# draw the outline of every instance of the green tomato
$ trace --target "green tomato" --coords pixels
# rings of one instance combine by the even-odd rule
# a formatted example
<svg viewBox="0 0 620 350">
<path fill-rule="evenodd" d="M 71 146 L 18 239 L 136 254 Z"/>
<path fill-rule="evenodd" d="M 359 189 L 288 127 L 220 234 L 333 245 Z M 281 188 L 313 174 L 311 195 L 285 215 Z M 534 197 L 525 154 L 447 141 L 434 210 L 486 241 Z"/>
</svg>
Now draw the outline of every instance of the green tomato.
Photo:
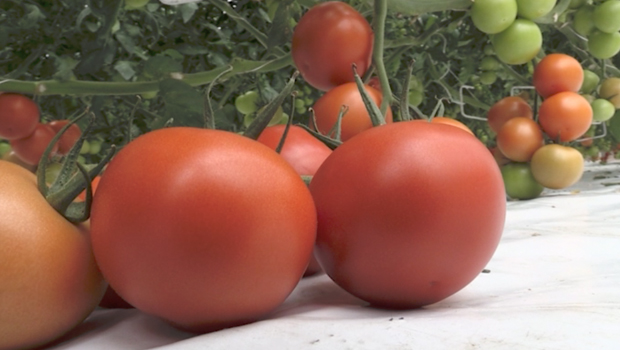
<svg viewBox="0 0 620 350">
<path fill-rule="evenodd" d="M 620 52 L 620 32 L 610 33 L 606 33 L 598 30 L 594 30 L 588 37 L 588 50 L 593 57 L 600 59 L 606 59 L 610 58 L 614 56 Z"/>
<path fill-rule="evenodd" d="M 523 200 L 532 199 L 538 197 L 543 192 L 544 188 L 541 184 L 536 181 L 532 174 L 529 164 L 525 163 L 509 163 L 501 167 L 501 173 L 503 178 L 507 196 L 512 199 Z"/>
<path fill-rule="evenodd" d="M 595 73 L 592 71 L 588 69 L 584 69 L 583 71 L 584 73 L 584 77 L 582 85 L 579 91 L 585 94 L 588 94 L 594 91 L 598 85 L 600 81 L 600 77 Z"/>
<path fill-rule="evenodd" d="M 479 69 L 483 71 L 495 71 L 499 69 L 500 68 L 500 64 L 498 60 L 495 57 L 491 56 L 485 56 L 480 62 L 480 64 Z"/>
<path fill-rule="evenodd" d="M 518 14 L 520 17 L 532 20 L 539 18 L 546 15 L 551 12 L 555 5 L 558 0 L 517 0 Z"/>
<path fill-rule="evenodd" d="M 593 120 L 601 122 L 607 121 L 613 117 L 616 109 L 612 102 L 602 98 L 598 98 L 591 103 L 592 108 L 593 112 Z"/>
<path fill-rule="evenodd" d="M 5 142 L 0 142 L 0 157 L 1 159 L 4 155 L 12 150 L 12 148 L 9 143 Z"/>
<path fill-rule="evenodd" d="M 516 19 L 512 25 L 502 32 L 492 36 L 491 41 L 498 57 L 503 63 L 514 65 L 523 64 L 533 59 L 538 53 L 542 46 L 542 34 L 538 25 L 530 20 L 524 19 Z"/>
<path fill-rule="evenodd" d="M 596 6 L 593 13 L 592 19 L 596 28 L 603 32 L 611 34 L 618 32 L 620 29 L 620 0 L 608 0 Z"/>
<path fill-rule="evenodd" d="M 424 89 L 424 85 L 422 81 L 416 75 L 412 75 L 410 76 L 409 85 L 409 89 L 410 91 L 413 90 L 423 91 Z"/>
<path fill-rule="evenodd" d="M 571 0 L 569 6 L 570 9 L 576 9 L 581 7 L 587 3 L 587 0 Z"/>
<path fill-rule="evenodd" d="M 573 27 L 577 33 L 585 37 L 587 37 L 595 28 L 593 18 L 594 6 L 590 5 L 585 5 L 575 12 L 573 19 Z"/>
<path fill-rule="evenodd" d="M 82 144 L 82 146 L 79 153 L 82 154 L 88 154 L 90 151 L 90 145 L 88 141 L 86 140 L 84 140 Z"/>
<path fill-rule="evenodd" d="M 484 71 L 480 76 L 480 82 L 485 85 L 490 85 L 494 83 L 497 79 L 497 75 L 496 72 L 492 71 Z"/>
<path fill-rule="evenodd" d="M 102 141 L 98 140 L 92 140 L 89 145 L 89 153 L 94 155 L 97 154 L 101 151 Z"/>
<path fill-rule="evenodd" d="M 410 90 L 408 94 L 408 101 L 409 105 L 416 107 L 420 105 L 423 101 L 424 97 L 424 93 L 422 91 L 418 90 Z"/>
<path fill-rule="evenodd" d="M 150 1 L 148 0 L 125 0 L 125 9 L 130 10 L 139 9 L 144 7 Z"/>
<path fill-rule="evenodd" d="M 235 106 L 238 111 L 242 114 L 247 115 L 256 112 L 258 108 L 257 103 L 258 103 L 259 95 L 257 91 L 251 90 L 239 96 L 235 99 Z"/>
<path fill-rule="evenodd" d="M 470 15 L 475 27 L 484 33 L 491 34 L 499 33 L 507 28 L 513 23 L 517 16 L 517 0 L 475 0 L 470 9 Z"/>
</svg>

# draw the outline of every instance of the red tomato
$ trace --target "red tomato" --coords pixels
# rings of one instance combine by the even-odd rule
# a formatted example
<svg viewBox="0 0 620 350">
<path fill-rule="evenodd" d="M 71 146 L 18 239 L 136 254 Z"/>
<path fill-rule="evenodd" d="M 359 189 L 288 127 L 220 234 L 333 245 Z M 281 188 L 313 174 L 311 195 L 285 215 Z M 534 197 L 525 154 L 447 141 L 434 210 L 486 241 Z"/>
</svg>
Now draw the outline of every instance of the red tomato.
<svg viewBox="0 0 620 350">
<path fill-rule="evenodd" d="M 247 323 L 259 319 L 281 304 L 294 288 L 304 273 L 313 250 L 316 233 L 316 214 L 308 188 L 291 166 L 279 155 L 260 143 L 236 134 L 222 131 L 184 127 L 171 127 L 150 132 L 135 139 L 116 154 L 103 173 L 93 202 L 91 218 L 93 249 L 102 272 L 112 288 L 126 301 L 143 312 L 157 316 L 180 328 L 195 332 L 205 332 Z"/>
<path fill-rule="evenodd" d="M 509 96 L 501 99 L 491 106 L 487 114 L 487 120 L 490 127 L 494 132 L 498 132 L 506 121 L 515 117 L 525 117 L 533 119 L 533 112 L 531 106 L 522 98 L 518 96 Z"/>
<path fill-rule="evenodd" d="M 301 175 L 314 175 L 322 163 L 332 152 L 330 148 L 299 126 L 292 125 L 289 129 L 284 145 L 281 150 L 280 155 Z M 257 140 L 275 150 L 279 143 L 285 129 L 286 125 L 276 125 L 265 128 Z M 317 274 L 322 270 L 314 254 L 309 263 L 304 276 L 309 276 Z"/>
<path fill-rule="evenodd" d="M 39 123 L 31 134 L 24 138 L 11 140 L 10 142 L 12 149 L 18 157 L 28 164 L 33 165 L 37 165 L 42 155 L 52 139 L 55 135 L 55 133 L 49 125 L 45 124 Z M 58 149 L 58 144 L 55 144 L 52 150 L 52 154 L 56 153 Z"/>
<path fill-rule="evenodd" d="M 584 80 L 584 72 L 580 63 L 574 57 L 561 53 L 552 53 L 544 57 L 535 67 L 533 75 L 533 84 L 539 94 L 544 98 L 546 98 L 560 92 L 567 91 L 577 92 L 581 87 Z"/>
<path fill-rule="evenodd" d="M 373 125 L 356 84 L 354 83 L 346 83 L 335 88 L 327 92 L 316 101 L 313 107 L 318 128 L 320 133 L 328 134 L 336 123 L 342 106 L 346 105 L 349 111 L 344 115 L 341 125 L 341 140 L 345 141 L 359 133 L 372 127 Z M 380 92 L 367 85 L 364 87 L 377 105 L 381 105 L 382 96 Z M 386 117 L 386 122 L 392 122 L 392 113 L 389 108 Z"/>
<path fill-rule="evenodd" d="M 60 155 L 64 155 L 68 154 L 72 147 L 78 140 L 82 134 L 81 130 L 77 124 L 73 124 L 67 129 L 58 142 L 58 152 Z M 55 120 L 48 123 L 51 126 L 55 133 L 58 133 L 65 125 L 69 123 L 69 120 Z"/>
<path fill-rule="evenodd" d="M 537 122 L 531 119 L 524 117 L 516 117 L 507 121 L 502 127 L 497 135 L 497 145 L 501 152 L 509 159 L 518 162 L 525 162 L 529 161 L 536 150 L 543 146 L 544 141 L 543 134 Z"/>
<path fill-rule="evenodd" d="M 19 94 L 7 93 L 0 93 L 0 137 L 9 140 L 24 138 L 33 133 L 39 121 L 40 113 L 37 104 L 27 97 Z"/>
<path fill-rule="evenodd" d="M 352 64 L 356 63 L 359 76 L 363 76 L 371 64 L 374 39 L 373 31 L 366 19 L 352 7 L 344 2 L 334 1 L 329 1 L 314 6 L 301 17 L 294 31 L 292 41 L 292 57 L 297 68 L 303 77 L 309 84 L 317 89 L 325 91 L 347 82 L 355 81 L 352 71 Z"/>
<path fill-rule="evenodd" d="M 549 97 L 542 102 L 539 109 L 539 122 L 543 131 L 552 139 L 557 141 L 566 142 L 575 140 L 585 134 L 590 127 L 593 119 L 593 111 L 590 103 L 582 96 L 575 92 L 567 91 L 558 93 Z"/>
<path fill-rule="evenodd" d="M 366 131 L 338 147 L 318 170 L 309 186 L 314 198 L 318 214 L 317 256 L 326 273 L 340 286 L 354 295 L 377 306 L 392 308 L 413 308 L 435 303 L 457 292 L 477 277 L 490 259 L 498 244 L 504 226 L 506 199 L 501 173 L 493 157 L 484 145 L 474 137 L 451 126 L 418 120 L 384 125 Z"/>
<path fill-rule="evenodd" d="M 106 284 L 96 264 L 92 252 L 88 225 L 73 225 L 52 208 L 38 190 L 35 175 L 18 165 L 0 160 L 0 228 L 0 349 L 25 349 L 40 347 L 61 337 L 83 321 L 96 307 L 103 295 Z"/>
<path fill-rule="evenodd" d="M 454 126 L 463 130 L 473 135 L 474 135 L 472 131 L 466 125 L 459 121 L 453 118 L 438 116 L 440 117 L 433 117 L 431 120 L 432 123 L 438 123 L 450 125 Z"/>
</svg>

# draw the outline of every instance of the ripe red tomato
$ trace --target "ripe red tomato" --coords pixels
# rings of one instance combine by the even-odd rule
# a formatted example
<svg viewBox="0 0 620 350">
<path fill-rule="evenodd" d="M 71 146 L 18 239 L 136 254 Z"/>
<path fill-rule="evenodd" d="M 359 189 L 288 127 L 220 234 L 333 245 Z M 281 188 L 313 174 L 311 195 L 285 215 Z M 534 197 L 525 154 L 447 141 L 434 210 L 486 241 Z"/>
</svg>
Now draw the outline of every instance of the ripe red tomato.
<svg viewBox="0 0 620 350">
<path fill-rule="evenodd" d="M 62 336 L 79 324 L 94 310 L 102 297 L 106 286 L 92 253 L 88 225 L 73 225 L 56 212 L 39 192 L 35 175 L 18 165 L 0 160 L 0 199 L 0 291 L 0 349 L 22 349 L 40 347 Z"/>
<path fill-rule="evenodd" d="M 28 97 L 19 94 L 9 93 L 0 93 L 0 137 L 9 140 L 24 138 L 30 135 L 34 130 L 39 122 L 40 116 L 38 105 Z"/>
<path fill-rule="evenodd" d="M 73 124 L 67 129 L 58 142 L 58 154 L 63 155 L 68 154 L 70 150 L 80 137 L 82 133 L 81 130 L 77 124 Z M 55 133 L 58 133 L 65 125 L 69 123 L 69 120 L 55 120 L 48 123 L 51 126 Z"/>
<path fill-rule="evenodd" d="M 39 162 L 45 150 L 55 135 L 55 131 L 48 125 L 39 122 L 34 131 L 28 136 L 24 138 L 10 140 L 11 146 L 16 155 L 26 163 L 32 165 L 37 165 Z M 58 143 L 53 146 L 52 154 L 56 153 L 58 149 Z"/>
<path fill-rule="evenodd" d="M 352 71 L 352 64 L 356 63 L 359 76 L 363 76 L 371 64 L 374 39 L 373 31 L 366 19 L 350 5 L 339 1 L 328 1 L 314 6 L 301 17 L 294 31 L 292 41 L 292 57 L 297 68 L 303 77 L 309 84 L 317 89 L 325 91 L 347 82 L 355 81 Z"/>
<path fill-rule="evenodd" d="M 327 135 L 336 123 L 342 106 L 344 105 L 348 106 L 348 112 L 343 116 L 341 127 L 341 140 L 345 141 L 363 131 L 373 127 L 370 117 L 363 102 L 356 83 L 346 83 L 327 92 L 316 101 L 312 108 L 315 114 L 318 131 Z M 377 105 L 381 105 L 382 96 L 380 92 L 367 85 L 364 87 Z M 386 115 L 386 122 L 392 122 L 392 113 L 389 108 Z"/>
<path fill-rule="evenodd" d="M 171 127 L 150 132 L 135 139 L 116 154 L 103 173 L 93 202 L 91 220 L 93 249 L 98 263 L 109 285 L 125 300 L 139 310 L 159 317 L 180 328 L 195 332 L 211 331 L 254 321 L 279 306 L 295 287 L 305 271 L 313 249 L 316 235 L 316 212 L 308 188 L 292 167 L 274 151 L 258 142 L 230 132 L 184 127 Z M 167 168 L 160 172 L 163 163 Z"/>
<path fill-rule="evenodd" d="M 474 135 L 470 128 L 468 127 L 463 123 L 453 118 L 447 117 L 437 116 L 439 117 L 433 117 L 430 121 L 433 123 L 438 123 L 442 124 L 451 125 L 461 129 L 473 135 Z"/>
<path fill-rule="evenodd" d="M 289 129 L 284 145 L 279 154 L 301 175 L 314 175 L 320 166 L 324 161 L 332 152 L 332 150 L 301 127 L 292 125 Z M 285 129 L 286 125 L 276 125 L 265 128 L 257 140 L 262 143 L 275 150 L 279 143 Z M 317 274 L 322 270 L 314 255 L 313 255 L 303 276 L 309 276 Z"/>
<path fill-rule="evenodd" d="M 509 159 L 518 162 L 528 162 L 536 150 L 543 146 L 543 134 L 537 122 L 531 119 L 524 117 L 516 117 L 507 121 L 502 127 L 497 135 L 497 145 L 502 153 Z"/>
<path fill-rule="evenodd" d="M 414 308 L 437 302 L 457 292 L 477 277 L 490 259 L 498 244 L 504 226 L 506 199 L 501 173 L 492 155 L 478 139 L 452 126 L 417 120 L 383 125 L 364 132 L 338 147 L 318 170 L 309 186 L 314 198 L 318 214 L 317 256 L 326 273 L 340 286 L 354 295 L 377 306 L 393 308 Z"/>
<path fill-rule="evenodd" d="M 492 105 L 487 114 L 487 120 L 490 128 L 497 134 L 505 122 L 514 117 L 526 117 L 533 120 L 533 112 L 531 106 L 522 98 L 518 96 L 509 96 L 501 99 Z"/>
<path fill-rule="evenodd" d="M 539 122 L 543 131 L 552 139 L 564 142 L 572 141 L 580 137 L 586 133 L 590 127 L 593 119 L 593 111 L 590 103 L 582 96 L 575 92 L 569 91 L 558 93 L 549 97 L 542 102 L 539 109 Z"/>
<path fill-rule="evenodd" d="M 574 57 L 561 53 L 552 53 L 544 57 L 535 67 L 533 75 L 533 84 L 539 94 L 544 98 L 551 96 L 559 92 L 567 91 L 578 92 L 582 85 L 584 80 L 584 71 L 580 63 Z"/>
</svg>

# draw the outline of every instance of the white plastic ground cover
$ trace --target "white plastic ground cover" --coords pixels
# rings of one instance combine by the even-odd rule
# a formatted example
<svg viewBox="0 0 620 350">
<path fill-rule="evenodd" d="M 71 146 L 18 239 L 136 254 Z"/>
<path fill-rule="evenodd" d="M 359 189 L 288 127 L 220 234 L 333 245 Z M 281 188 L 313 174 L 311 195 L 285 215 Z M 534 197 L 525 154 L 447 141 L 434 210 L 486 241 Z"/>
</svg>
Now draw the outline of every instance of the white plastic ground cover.
<svg viewBox="0 0 620 350">
<path fill-rule="evenodd" d="M 501 243 L 487 267 L 489 273 L 482 273 L 468 286 L 448 299 L 419 310 L 398 311 L 374 309 L 340 289 L 325 274 L 304 279 L 281 307 L 266 319 L 247 325 L 202 335 L 184 333 L 155 318 L 134 310 L 97 310 L 69 337 L 50 349 L 128 350 L 273 349 L 360 349 L 426 349 L 563 349 L 620 349 L 620 164 L 597 165 L 589 164 L 581 182 L 571 188 L 560 191 L 545 191 L 542 196 L 534 200 L 508 202 L 506 226 Z"/>
</svg>

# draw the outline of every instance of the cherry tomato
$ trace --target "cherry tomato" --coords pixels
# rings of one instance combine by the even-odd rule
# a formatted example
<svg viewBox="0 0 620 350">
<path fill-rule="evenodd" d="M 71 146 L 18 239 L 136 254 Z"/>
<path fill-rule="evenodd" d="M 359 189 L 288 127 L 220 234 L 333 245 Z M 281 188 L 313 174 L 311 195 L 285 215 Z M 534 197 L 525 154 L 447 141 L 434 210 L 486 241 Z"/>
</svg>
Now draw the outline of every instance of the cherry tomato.
<svg viewBox="0 0 620 350">
<path fill-rule="evenodd" d="M 516 0 L 518 10 L 518 14 L 520 17 L 532 20 L 542 17 L 550 13 L 556 4 L 557 0 Z"/>
<path fill-rule="evenodd" d="M 582 85 L 584 80 L 584 72 L 579 61 L 568 55 L 560 53 L 553 53 L 545 56 L 535 67 L 533 75 L 533 84 L 539 94 L 544 98 L 546 98 L 559 92 L 567 91 L 578 92 Z"/>
<path fill-rule="evenodd" d="M 531 119 L 524 117 L 515 117 L 506 122 L 497 134 L 497 146 L 507 158 L 517 162 L 525 162 L 529 161 L 535 151 L 543 145 L 543 134 L 537 122 Z"/>
<path fill-rule="evenodd" d="M 257 111 L 258 107 L 257 103 L 259 99 L 259 95 L 257 91 L 252 90 L 238 96 L 235 100 L 235 106 L 238 112 L 245 115 L 248 115 Z"/>
<path fill-rule="evenodd" d="M 492 105 L 487 114 L 487 122 L 492 130 L 497 133 L 501 128 L 505 122 L 514 117 L 524 117 L 533 119 L 533 112 L 531 106 L 522 98 L 518 96 L 509 96 L 501 99 Z"/>
<path fill-rule="evenodd" d="M 600 59 L 607 59 L 611 58 L 620 52 L 620 32 L 610 33 L 606 33 L 598 30 L 594 30 L 588 37 L 588 50 L 593 57 Z"/>
<path fill-rule="evenodd" d="M 35 175 L 21 167 L 5 161 L 0 161 L 0 173 L 2 177 L 0 184 L 0 268 L 0 325 L 0 349 L 22 349 L 39 347 L 59 338 L 79 324 L 94 310 L 102 297 L 106 286 L 92 253 L 88 225 L 73 225 L 52 208 L 38 190 Z"/>
<path fill-rule="evenodd" d="M 581 87 L 579 91 L 584 94 L 589 94 L 593 92 L 597 87 L 600 82 L 600 77 L 594 72 L 590 70 L 586 69 L 584 69 L 584 80 Z"/>
<path fill-rule="evenodd" d="M 575 92 L 568 91 L 558 93 L 549 97 L 542 102 L 539 109 L 539 122 L 543 131 L 553 140 L 558 140 L 562 142 L 567 142 L 575 140 L 585 134 L 591 125 L 593 117 L 593 112 L 590 103 L 582 96 Z"/>
<path fill-rule="evenodd" d="M 336 148 L 319 169 L 309 186 L 314 198 L 318 213 L 317 257 L 327 274 L 341 287 L 356 296 L 376 306 L 392 308 L 413 308 L 435 303 L 457 292 L 479 275 L 495 251 L 503 229 L 506 204 L 504 186 L 498 166 L 486 147 L 475 137 L 452 126 L 416 120 L 384 125 L 367 130 Z"/>
<path fill-rule="evenodd" d="M 470 128 L 463 123 L 453 118 L 447 117 L 437 116 L 439 117 L 434 117 L 429 121 L 433 123 L 438 123 L 442 124 L 451 125 L 461 129 L 473 135 L 474 135 Z"/>
<path fill-rule="evenodd" d="M 475 27 L 484 33 L 491 34 L 499 33 L 507 28 L 513 23 L 517 16 L 517 0 L 476 0 L 472 5 L 470 9 L 470 15 Z"/>
<path fill-rule="evenodd" d="M 61 137 L 58 142 L 58 154 L 63 155 L 68 154 L 71 149 L 80 137 L 82 133 L 81 130 L 77 124 L 72 124 L 65 132 Z M 55 133 L 58 133 L 65 125 L 69 123 L 69 120 L 55 120 L 48 123 L 49 126 L 53 129 Z"/>
<path fill-rule="evenodd" d="M 314 175 L 320 166 L 324 161 L 332 152 L 330 148 L 299 126 L 292 125 L 289 130 L 283 147 L 282 148 L 280 154 L 300 175 Z M 256 141 L 262 143 L 275 150 L 279 143 L 285 129 L 285 125 L 278 125 L 265 128 Z M 309 263 L 304 276 L 314 275 L 322 270 L 314 255 Z"/>
<path fill-rule="evenodd" d="M 530 163 L 532 173 L 537 182 L 545 187 L 553 189 L 562 189 L 570 186 L 576 183 L 582 176 L 584 168 L 584 161 L 583 156 L 577 149 L 570 147 L 557 144 L 549 144 L 540 148 L 533 156 Z"/>
<path fill-rule="evenodd" d="M 599 88 L 599 97 L 606 99 L 613 103 L 616 109 L 620 109 L 620 78 L 616 77 L 611 77 L 604 79 Z"/>
<path fill-rule="evenodd" d="M 9 140 L 24 138 L 32 134 L 39 123 L 40 115 L 38 105 L 29 98 L 20 94 L 6 93 L 0 93 L 0 137 Z"/>
<path fill-rule="evenodd" d="M 507 196 L 512 199 L 521 200 L 533 199 L 540 196 L 544 189 L 544 188 L 533 176 L 529 163 L 510 163 L 501 167 L 501 171 L 505 186 Z"/>
<path fill-rule="evenodd" d="M 149 132 L 135 139 L 116 154 L 103 173 L 93 201 L 91 219 L 93 251 L 106 280 L 119 296 L 141 311 L 159 317 L 180 328 L 194 332 L 205 332 L 247 323 L 263 317 L 284 301 L 303 275 L 313 250 L 316 233 L 316 214 L 309 190 L 295 170 L 278 154 L 261 143 L 230 132 L 186 127 L 170 127 Z M 162 164 L 166 164 L 166 171 L 156 171 Z"/>
<path fill-rule="evenodd" d="M 306 82 L 317 89 L 326 91 L 344 83 L 354 81 L 352 64 L 356 64 L 358 73 L 361 77 L 371 65 L 374 37 L 372 29 L 366 19 L 352 7 L 344 2 L 334 1 L 328 1 L 314 6 L 302 16 L 294 30 L 292 41 L 292 55 L 294 63 Z"/>
<path fill-rule="evenodd" d="M 492 36 L 491 41 L 498 58 L 506 64 L 516 65 L 523 64 L 533 59 L 538 53 L 542 46 L 542 34 L 538 25 L 530 20 L 518 18 L 505 30 Z"/>
<path fill-rule="evenodd" d="M 372 127 L 372 123 L 357 86 L 355 83 L 346 83 L 335 88 L 327 92 L 316 101 L 313 107 L 315 115 L 318 131 L 327 135 L 336 123 L 342 106 L 346 105 L 349 111 L 344 115 L 341 125 L 341 140 L 345 141 L 359 133 Z M 381 104 L 382 97 L 380 92 L 366 85 L 365 88 L 377 105 Z M 385 119 L 388 123 L 392 121 L 392 113 L 389 108 Z"/>
<path fill-rule="evenodd" d="M 577 33 L 585 37 L 586 37 L 596 28 L 592 19 L 594 10 L 594 6 L 590 5 L 584 5 L 577 10 L 574 15 L 573 20 L 573 27 Z"/>
<path fill-rule="evenodd" d="M 34 131 L 28 136 L 24 138 L 11 140 L 10 143 L 12 148 L 16 155 L 26 163 L 32 165 L 37 165 L 42 155 L 52 139 L 56 134 L 49 124 L 38 123 Z M 58 143 L 53 146 L 52 154 L 56 153 L 58 149 Z"/>
<path fill-rule="evenodd" d="M 594 100 L 591 104 L 593 113 L 593 121 L 604 122 L 612 118 L 615 113 L 615 108 L 612 102 L 601 98 L 599 98 Z"/>
<path fill-rule="evenodd" d="M 603 32 L 611 34 L 616 33 L 620 30 L 620 0 L 607 0 L 595 6 L 592 17 L 593 22 L 597 29 Z"/>
</svg>

